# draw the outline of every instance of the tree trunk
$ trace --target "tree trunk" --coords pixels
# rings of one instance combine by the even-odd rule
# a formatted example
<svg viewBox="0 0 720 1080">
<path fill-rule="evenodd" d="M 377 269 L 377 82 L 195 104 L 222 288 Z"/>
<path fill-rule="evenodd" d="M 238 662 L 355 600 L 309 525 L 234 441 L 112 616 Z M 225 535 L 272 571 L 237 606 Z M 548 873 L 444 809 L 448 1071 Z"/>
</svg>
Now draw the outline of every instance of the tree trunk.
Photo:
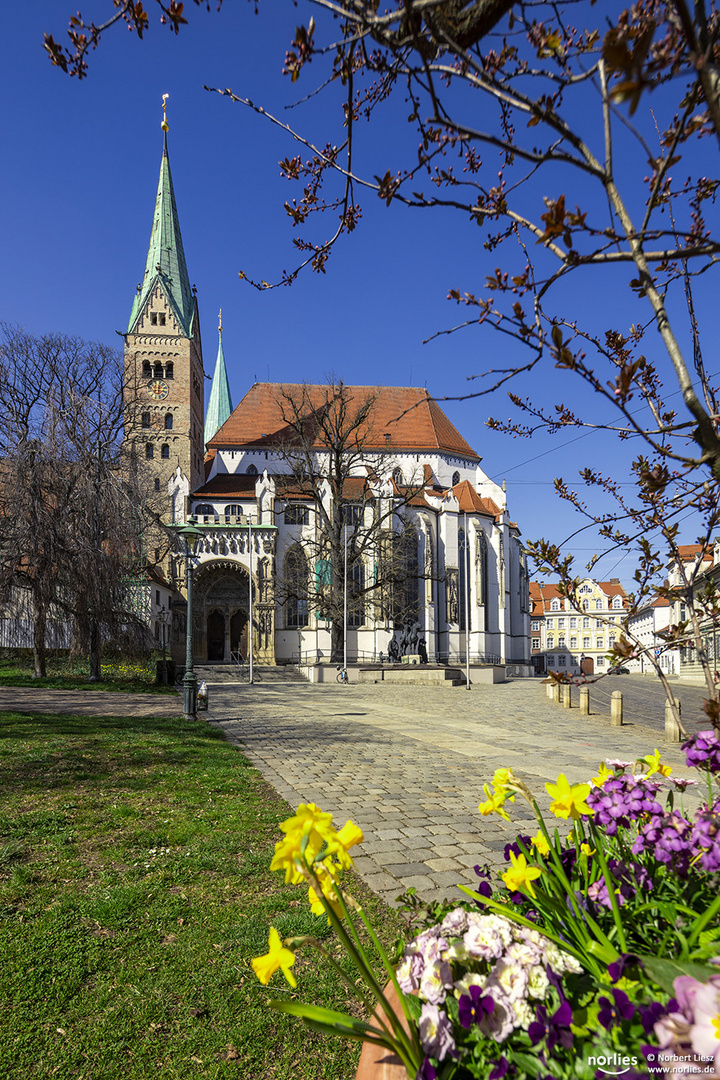
<svg viewBox="0 0 720 1080">
<path fill-rule="evenodd" d="M 89 662 L 90 670 L 89 681 L 94 682 L 101 681 L 102 677 L 101 668 L 101 638 L 100 627 L 96 619 L 92 619 L 90 623 L 89 636 Z"/>
<path fill-rule="evenodd" d="M 44 678 L 46 674 L 46 647 L 45 643 L 46 635 L 47 611 L 46 606 L 36 591 L 33 598 L 33 646 L 34 678 Z"/>
</svg>

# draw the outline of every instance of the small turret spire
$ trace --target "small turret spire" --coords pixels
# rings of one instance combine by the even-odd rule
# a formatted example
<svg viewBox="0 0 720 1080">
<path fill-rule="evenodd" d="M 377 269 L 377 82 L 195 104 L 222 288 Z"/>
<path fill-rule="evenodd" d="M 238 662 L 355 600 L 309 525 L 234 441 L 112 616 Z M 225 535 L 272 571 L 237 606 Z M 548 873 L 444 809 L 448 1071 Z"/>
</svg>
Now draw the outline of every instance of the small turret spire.
<svg viewBox="0 0 720 1080">
<path fill-rule="evenodd" d="M 232 413 L 232 403 L 225 361 L 222 339 L 222 313 L 220 308 L 219 317 L 219 342 L 217 358 L 213 376 L 205 421 L 204 437 L 206 445 L 223 425 Z"/>
<path fill-rule="evenodd" d="M 170 95 L 166 93 L 162 95 L 163 119 L 161 123 L 161 130 L 166 133 L 169 129 L 166 113 L 166 102 Z"/>
</svg>

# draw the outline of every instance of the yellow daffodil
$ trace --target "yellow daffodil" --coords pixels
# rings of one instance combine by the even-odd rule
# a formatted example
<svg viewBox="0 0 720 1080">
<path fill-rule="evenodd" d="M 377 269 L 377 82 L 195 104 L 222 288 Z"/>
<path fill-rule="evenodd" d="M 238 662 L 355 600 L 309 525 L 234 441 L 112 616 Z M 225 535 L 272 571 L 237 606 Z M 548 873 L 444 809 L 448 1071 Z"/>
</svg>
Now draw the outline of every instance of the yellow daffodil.
<svg viewBox="0 0 720 1080">
<path fill-rule="evenodd" d="M 500 768 L 495 770 L 493 778 L 493 785 L 496 787 L 503 787 L 514 782 L 514 776 L 511 768 Z"/>
<path fill-rule="evenodd" d="M 542 831 L 539 831 L 535 836 L 531 838 L 531 843 L 537 850 L 541 856 L 549 855 L 550 847 L 547 840 Z"/>
<path fill-rule="evenodd" d="M 330 904 L 336 916 L 342 919 L 343 912 L 337 897 L 334 878 L 331 873 L 324 869 L 325 863 L 315 866 L 315 872 L 320 884 L 322 894 Z M 308 893 L 308 898 L 312 913 L 320 916 L 326 912 L 323 904 L 314 887 L 310 886 Z"/>
<path fill-rule="evenodd" d="M 595 854 L 595 849 L 591 849 L 589 845 L 583 842 L 580 846 L 580 852 L 585 855 L 589 857 Z"/>
<path fill-rule="evenodd" d="M 322 850 L 326 852 L 323 859 L 331 873 L 352 867 L 353 863 L 347 849 L 363 840 L 362 831 L 349 820 L 338 833 L 332 825 L 332 815 L 322 811 L 313 803 L 300 805 L 295 815 L 281 824 L 281 828 L 286 834 L 285 838 L 276 844 L 271 870 L 285 869 L 287 883 L 298 883 L 303 880 L 303 874 L 296 864 L 299 859 L 312 863 Z M 307 840 L 303 855 L 303 842 L 306 836 Z"/>
<path fill-rule="evenodd" d="M 486 784 L 483 786 L 487 801 L 478 805 L 478 809 L 481 815 L 486 816 L 493 813 L 498 813 L 506 820 L 510 820 L 509 816 L 503 808 L 506 800 L 514 801 L 514 795 L 510 794 L 506 788 L 500 788 L 494 791 L 490 790 L 489 786 Z"/>
<path fill-rule="evenodd" d="M 601 788 L 603 787 L 608 779 L 614 776 L 614 772 L 608 768 L 604 762 L 602 762 L 599 769 L 598 775 L 591 780 L 591 784 L 596 787 Z"/>
<path fill-rule="evenodd" d="M 550 810 L 555 816 L 566 819 L 571 816 L 576 821 L 583 815 L 590 815 L 594 813 L 585 801 L 591 789 L 589 784 L 570 785 L 564 774 L 559 774 L 556 784 L 546 784 L 546 789 L 553 800 L 550 806 Z"/>
<path fill-rule="evenodd" d="M 502 879 L 509 890 L 514 891 L 525 889 L 531 897 L 535 898 L 536 894 L 531 881 L 541 876 L 542 871 L 538 867 L 529 866 L 523 853 L 517 856 L 510 850 L 511 868 L 502 875 Z"/>
<path fill-rule="evenodd" d="M 295 989 L 297 982 L 290 969 L 295 961 L 295 954 L 289 949 L 285 948 L 276 929 L 272 926 L 269 933 L 269 949 L 268 954 L 252 959 L 252 965 L 256 975 L 263 985 L 267 985 L 275 972 L 281 970 L 288 983 Z"/>
<path fill-rule="evenodd" d="M 648 754 L 641 760 L 648 765 L 648 770 L 645 776 L 650 776 L 658 772 L 662 776 L 669 776 L 672 771 L 672 767 L 665 765 L 660 762 L 660 752 L 657 748 L 653 754 Z"/>
</svg>

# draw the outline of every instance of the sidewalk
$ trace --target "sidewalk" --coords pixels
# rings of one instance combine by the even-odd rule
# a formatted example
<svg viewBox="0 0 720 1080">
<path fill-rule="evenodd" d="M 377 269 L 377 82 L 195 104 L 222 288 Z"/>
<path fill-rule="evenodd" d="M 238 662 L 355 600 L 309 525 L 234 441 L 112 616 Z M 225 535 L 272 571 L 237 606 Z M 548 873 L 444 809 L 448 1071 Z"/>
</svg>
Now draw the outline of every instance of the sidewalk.
<svg viewBox="0 0 720 1080">
<path fill-rule="evenodd" d="M 503 849 L 520 832 L 537 831 L 529 806 L 519 797 L 507 806 L 510 824 L 496 814 L 483 818 L 476 809 L 496 768 L 509 766 L 530 788 L 545 812 L 550 803 L 544 784 L 564 772 L 571 783 L 589 781 L 605 758 L 632 760 L 660 748 L 663 758 L 679 775 L 690 775 L 678 744 L 664 744 L 657 733 L 629 725 L 613 729 L 605 717 L 580 718 L 579 710 L 568 711 L 548 703 L 543 685 L 531 680 L 453 690 L 414 686 L 305 684 L 296 682 L 250 685 L 213 682 L 211 668 L 202 673 L 210 680 L 210 721 L 224 731 L 294 809 L 300 802 L 314 802 L 333 814 L 339 826 L 349 817 L 364 830 L 365 841 L 355 857 L 356 867 L 369 886 L 389 901 L 412 885 L 424 899 L 458 895 L 455 885 L 476 883 L 475 864 L 504 866 Z"/>
</svg>

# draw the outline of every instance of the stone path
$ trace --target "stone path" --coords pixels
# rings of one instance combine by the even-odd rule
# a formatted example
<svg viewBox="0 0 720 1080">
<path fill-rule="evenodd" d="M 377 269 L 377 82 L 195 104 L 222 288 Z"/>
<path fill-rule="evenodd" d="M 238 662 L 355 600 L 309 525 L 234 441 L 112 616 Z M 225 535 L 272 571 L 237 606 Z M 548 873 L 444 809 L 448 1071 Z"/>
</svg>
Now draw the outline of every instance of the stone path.
<svg viewBox="0 0 720 1080">
<path fill-rule="evenodd" d="M 679 746 L 663 744 L 661 733 L 630 726 L 611 729 L 608 718 L 581 718 L 577 709 L 569 712 L 548 702 L 543 685 L 531 680 L 517 680 L 494 686 L 448 689 L 415 686 L 311 684 L 279 680 L 251 685 L 223 681 L 223 671 L 209 668 L 200 672 L 210 685 L 210 720 L 224 731 L 294 809 L 300 802 L 314 802 L 333 814 L 339 826 L 349 817 L 364 830 L 365 841 L 355 857 L 356 867 L 371 888 L 390 901 L 412 885 L 424 899 L 458 895 L 455 885 L 476 883 L 475 864 L 504 865 L 503 846 L 520 831 L 536 830 L 529 806 L 522 799 L 506 804 L 511 824 L 494 815 L 482 818 L 476 808 L 496 767 L 510 766 L 528 785 L 545 811 L 550 801 L 544 785 L 564 772 L 572 783 L 590 780 L 605 757 L 633 760 L 659 747 L 676 774 L 689 775 Z"/>
</svg>

